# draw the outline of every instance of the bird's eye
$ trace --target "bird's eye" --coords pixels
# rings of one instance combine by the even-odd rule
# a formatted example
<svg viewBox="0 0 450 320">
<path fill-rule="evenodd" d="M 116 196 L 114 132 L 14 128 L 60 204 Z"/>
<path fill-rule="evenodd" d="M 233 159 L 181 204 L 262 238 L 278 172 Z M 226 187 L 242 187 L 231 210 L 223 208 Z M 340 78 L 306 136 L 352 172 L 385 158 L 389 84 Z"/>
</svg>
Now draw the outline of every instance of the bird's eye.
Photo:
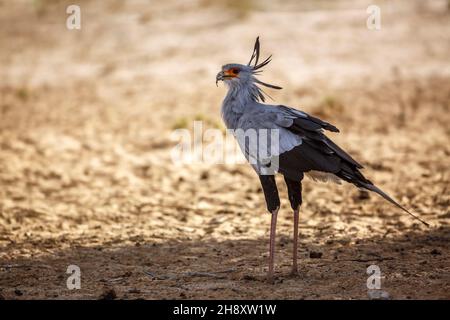
<svg viewBox="0 0 450 320">
<path fill-rule="evenodd" d="M 236 68 L 232 68 L 234 69 L 231 69 L 231 72 L 234 74 L 238 74 L 239 72 L 240 71 Z"/>
</svg>

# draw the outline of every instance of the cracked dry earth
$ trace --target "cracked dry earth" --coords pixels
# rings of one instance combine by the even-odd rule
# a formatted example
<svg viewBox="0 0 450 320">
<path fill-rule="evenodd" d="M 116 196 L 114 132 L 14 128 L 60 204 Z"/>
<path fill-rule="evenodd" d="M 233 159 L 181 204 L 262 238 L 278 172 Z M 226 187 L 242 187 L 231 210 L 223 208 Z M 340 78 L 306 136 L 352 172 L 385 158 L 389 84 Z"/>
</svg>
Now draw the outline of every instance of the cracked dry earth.
<svg viewBox="0 0 450 320">
<path fill-rule="evenodd" d="M 0 297 L 7 299 L 97 299 L 101 298 L 144 299 L 367 299 L 366 268 L 375 263 L 382 271 L 382 288 L 393 299 L 450 299 L 449 165 L 450 53 L 450 12 L 413 1 L 383 2 L 383 29 L 374 33 L 365 28 L 367 1 L 324 1 L 317 9 L 312 1 L 236 6 L 229 2 L 219 6 L 211 1 L 165 1 L 149 6 L 143 1 L 80 1 L 83 14 L 82 30 L 74 32 L 65 29 L 65 1 L 37 1 L 33 3 L 0 0 Z M 192 120 L 203 120 L 205 128 L 222 128 L 219 108 L 225 89 L 214 87 L 214 78 L 222 63 L 247 60 L 256 34 L 261 36 L 263 54 L 275 54 L 261 78 L 286 88 L 279 92 L 270 92 L 275 102 L 295 106 L 335 124 L 342 132 L 330 136 L 364 164 L 366 176 L 432 225 L 428 229 L 376 196 L 361 192 L 349 185 L 320 184 L 306 179 L 300 219 L 299 277 L 289 277 L 292 249 L 292 218 L 283 183 L 279 183 L 282 199 L 278 227 L 276 257 L 277 282 L 272 286 L 263 281 L 266 270 L 270 216 L 266 212 L 258 180 L 250 166 L 239 164 L 173 164 L 170 153 L 176 144 L 171 134 L 175 128 L 192 129 Z M 81 290 L 66 289 L 67 267 L 74 264 L 81 268 Z M 217 41 L 218 36 L 232 41 Z"/>
</svg>

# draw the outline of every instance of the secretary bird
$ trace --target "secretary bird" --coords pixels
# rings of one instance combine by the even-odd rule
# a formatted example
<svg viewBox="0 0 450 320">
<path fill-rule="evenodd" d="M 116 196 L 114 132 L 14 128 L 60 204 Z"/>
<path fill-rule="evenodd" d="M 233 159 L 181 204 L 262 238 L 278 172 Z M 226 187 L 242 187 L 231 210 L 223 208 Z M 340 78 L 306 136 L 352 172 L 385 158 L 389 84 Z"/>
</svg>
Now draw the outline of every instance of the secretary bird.
<svg viewBox="0 0 450 320">
<path fill-rule="evenodd" d="M 360 172 L 363 167 L 348 154 L 325 135 L 323 131 L 340 132 L 337 128 L 329 123 L 296 109 L 281 105 L 264 104 L 266 95 L 260 86 L 276 89 L 282 88 L 260 81 L 256 77 L 271 60 L 271 56 L 259 63 L 260 45 L 258 36 L 256 40 L 251 58 L 247 65 L 234 63 L 224 65 L 216 77 L 216 84 L 221 80 L 228 86 L 228 91 L 224 99 L 221 110 L 223 120 L 227 128 L 233 132 L 244 155 L 258 174 L 271 218 L 269 249 L 269 264 L 267 277 L 269 282 L 274 282 L 274 256 L 277 215 L 280 207 L 280 201 L 274 174 L 278 173 L 283 175 L 294 217 L 293 256 L 292 275 L 298 275 L 297 253 L 298 235 L 299 209 L 302 202 L 302 181 L 304 174 L 308 174 L 315 180 L 332 180 L 336 182 L 343 180 L 352 184 L 359 188 L 373 191 L 427 226 L 428 224 L 410 212 L 377 187 Z M 267 137 L 270 130 L 271 138 Z"/>
</svg>

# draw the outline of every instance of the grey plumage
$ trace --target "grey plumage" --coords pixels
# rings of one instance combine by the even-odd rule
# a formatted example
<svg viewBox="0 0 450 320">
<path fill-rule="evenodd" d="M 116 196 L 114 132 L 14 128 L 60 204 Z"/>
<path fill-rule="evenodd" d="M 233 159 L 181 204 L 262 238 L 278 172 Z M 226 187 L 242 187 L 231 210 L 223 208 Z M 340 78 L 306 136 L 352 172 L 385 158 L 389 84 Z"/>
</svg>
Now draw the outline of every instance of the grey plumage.
<svg viewBox="0 0 450 320">
<path fill-rule="evenodd" d="M 266 167 L 276 158 L 278 163 L 277 172 L 294 181 L 300 182 L 303 177 L 303 173 L 312 172 L 321 172 L 327 175 L 334 175 L 335 179 L 341 179 L 357 186 L 374 192 L 403 210 L 426 225 L 428 224 L 408 211 L 364 177 L 360 171 L 363 167 L 347 153 L 324 134 L 324 130 L 340 132 L 335 126 L 299 110 L 281 105 L 272 105 L 260 103 L 265 101 L 265 94 L 260 85 L 278 90 L 282 88 L 258 80 L 255 76 L 262 72 L 261 68 L 267 65 L 271 60 L 271 56 L 258 64 L 259 59 L 260 43 L 257 38 L 251 60 L 247 65 L 237 64 L 225 64 L 216 77 L 216 82 L 222 80 L 228 87 L 228 92 L 223 102 L 221 111 L 224 122 L 228 129 L 255 130 L 260 140 L 260 129 L 277 130 L 279 134 L 278 145 L 275 152 L 262 152 L 266 156 L 261 157 L 258 144 L 238 140 L 240 146 L 246 157 L 255 161 L 252 165 L 260 175 L 260 167 Z M 270 148 L 269 142 L 266 147 Z"/>
<path fill-rule="evenodd" d="M 291 275 L 298 275 L 298 232 L 299 210 L 302 203 L 302 180 L 305 174 L 310 174 L 313 179 L 321 181 L 328 180 L 337 181 L 344 180 L 360 188 L 373 191 L 427 226 L 428 224 L 410 212 L 377 187 L 360 172 L 361 165 L 325 135 L 324 131 L 340 132 L 334 125 L 295 109 L 286 106 L 262 104 L 265 100 L 265 93 L 260 86 L 276 89 L 282 88 L 263 82 L 256 77 L 271 60 L 271 56 L 259 63 L 260 47 L 259 38 L 257 38 L 251 58 L 247 65 L 235 64 L 224 65 L 216 77 L 216 83 L 223 80 L 228 87 L 228 91 L 222 105 L 221 113 L 227 128 L 233 130 L 238 143 L 245 156 L 258 174 L 266 202 L 267 208 L 271 215 L 269 250 L 269 264 L 267 276 L 270 283 L 274 278 L 275 243 L 277 216 L 280 205 L 278 189 L 274 174 L 279 173 L 283 175 L 287 187 L 289 200 L 294 215 L 293 260 Z"/>
</svg>

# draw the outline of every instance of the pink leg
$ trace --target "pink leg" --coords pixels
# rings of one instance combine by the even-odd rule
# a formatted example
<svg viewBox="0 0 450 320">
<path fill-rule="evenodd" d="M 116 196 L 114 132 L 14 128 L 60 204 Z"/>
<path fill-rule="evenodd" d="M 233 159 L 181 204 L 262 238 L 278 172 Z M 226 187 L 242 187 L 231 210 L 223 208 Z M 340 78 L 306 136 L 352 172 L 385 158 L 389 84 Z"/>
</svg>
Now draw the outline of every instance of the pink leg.
<svg viewBox="0 0 450 320">
<path fill-rule="evenodd" d="M 269 251 L 269 268 L 267 277 L 268 281 L 268 282 L 273 283 L 274 279 L 274 263 L 275 247 L 276 227 L 278 209 L 277 209 L 272 213 L 271 222 L 270 234 Z"/>
<path fill-rule="evenodd" d="M 299 213 L 299 209 L 295 210 L 294 211 L 294 226 L 293 245 L 293 263 L 292 268 L 291 275 L 298 275 L 298 265 L 297 261 L 298 241 L 298 233 Z"/>
</svg>

